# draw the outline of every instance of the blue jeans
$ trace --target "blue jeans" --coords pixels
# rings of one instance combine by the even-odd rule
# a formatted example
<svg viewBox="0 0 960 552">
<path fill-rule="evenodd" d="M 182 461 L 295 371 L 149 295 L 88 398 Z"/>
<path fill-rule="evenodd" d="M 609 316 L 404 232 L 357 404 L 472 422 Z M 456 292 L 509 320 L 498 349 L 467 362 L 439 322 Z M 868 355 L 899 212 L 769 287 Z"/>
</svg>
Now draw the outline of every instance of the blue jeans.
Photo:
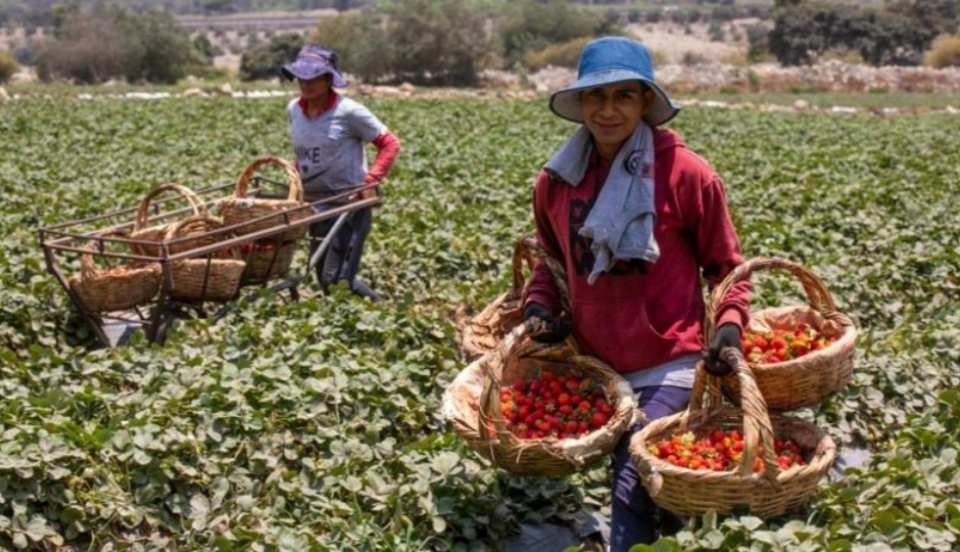
<svg viewBox="0 0 960 552">
<path fill-rule="evenodd" d="M 647 544 L 655 542 L 660 535 L 674 534 L 683 527 L 683 521 L 675 515 L 656 506 L 640 482 L 636 463 L 629 453 L 630 438 L 644 426 L 639 423 L 623 434 L 614 452 L 614 469 L 612 485 L 612 509 L 610 531 L 610 552 L 627 552 L 631 546 L 642 543 Z M 639 405 L 646 417 L 650 421 L 682 411 L 689 405 L 691 390 L 673 385 L 642 388 Z"/>
<path fill-rule="evenodd" d="M 372 208 L 364 208 L 350 214 L 316 264 L 316 274 L 319 285 L 325 292 L 332 284 L 345 279 L 354 294 L 377 301 L 381 299 L 366 284 L 357 278 L 364 244 L 372 225 Z M 319 245 L 321 239 L 328 234 L 337 219 L 334 218 L 311 224 L 309 232 L 312 237 L 310 251 L 311 256 Z"/>
</svg>

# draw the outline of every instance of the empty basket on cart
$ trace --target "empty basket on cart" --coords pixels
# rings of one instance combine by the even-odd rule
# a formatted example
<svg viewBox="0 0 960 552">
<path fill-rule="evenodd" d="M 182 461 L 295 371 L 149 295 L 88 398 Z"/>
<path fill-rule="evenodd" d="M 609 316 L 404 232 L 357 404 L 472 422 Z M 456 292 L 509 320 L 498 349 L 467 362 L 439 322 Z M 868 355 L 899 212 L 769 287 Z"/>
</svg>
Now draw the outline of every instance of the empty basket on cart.
<svg viewBox="0 0 960 552">
<path fill-rule="evenodd" d="M 202 200 L 197 194 L 185 186 L 175 183 L 167 183 L 159 186 L 150 191 L 139 203 L 134 224 L 134 231 L 129 238 L 142 242 L 131 244 L 131 250 L 136 254 L 154 257 L 158 257 L 162 254 L 159 243 L 164 240 L 168 229 L 179 220 L 183 220 L 185 217 L 174 218 L 153 226 L 148 226 L 151 205 L 154 199 L 167 192 L 174 192 L 186 200 L 192 213 L 186 216 L 195 216 L 206 214 L 206 209 Z M 172 254 L 178 251 L 167 251 Z"/>
<path fill-rule="evenodd" d="M 221 208 L 224 221 L 227 226 L 243 224 L 234 230 L 241 235 L 292 224 L 313 214 L 309 204 L 304 202 L 302 183 L 297 169 L 287 161 L 278 157 L 268 156 L 256 159 L 241 173 L 233 195 L 221 201 Z M 258 169 L 265 165 L 278 165 L 286 175 L 288 186 L 288 195 L 286 199 L 273 199 L 248 195 L 250 181 Z M 307 232 L 306 224 L 286 230 L 273 238 L 281 243 L 302 238 Z"/>
<path fill-rule="evenodd" d="M 235 248 L 225 248 L 191 258 L 171 261 L 169 265 L 172 282 L 169 294 L 172 299 L 183 301 L 227 301 L 233 299 L 239 290 L 241 276 L 245 267 L 245 262 L 237 258 L 238 254 Z M 185 241 L 188 245 L 183 252 L 214 244 L 222 239 L 223 234 L 216 234 L 216 230 L 225 226 L 220 218 L 202 214 L 179 222 L 169 228 L 166 235 L 168 241 L 193 235 L 194 239 Z"/>
<path fill-rule="evenodd" d="M 284 278 L 288 273 L 299 241 L 291 241 L 277 244 L 274 240 L 268 238 L 246 243 L 241 248 L 241 257 L 247 262 L 241 281 L 241 285 L 258 284 L 277 278 Z"/>
<path fill-rule="evenodd" d="M 94 256 L 106 259 L 110 255 L 103 255 L 106 244 L 102 240 L 92 240 L 84 246 L 85 251 L 80 258 L 80 273 L 68 279 L 68 285 L 75 294 L 84 308 L 92 312 L 122 311 L 147 303 L 155 297 L 159 289 L 161 280 L 161 267 L 159 263 L 129 262 L 110 268 L 97 268 L 94 263 Z M 117 231 L 102 234 L 98 237 L 107 237 L 112 235 L 126 237 L 125 233 Z"/>
<path fill-rule="evenodd" d="M 762 270 L 781 270 L 799 278 L 810 305 L 774 307 L 751 312 L 747 330 L 792 328 L 802 323 L 833 341 L 826 347 L 783 362 L 767 363 L 748 362 L 760 391 L 771 411 L 787 411 L 819 405 L 822 401 L 839 392 L 852 380 L 857 331 L 850 318 L 839 312 L 832 297 L 819 277 L 810 270 L 795 262 L 779 258 L 757 258 L 748 260 L 736 268 L 713 291 L 707 306 L 704 325 L 705 343 L 710 343 L 715 330 L 715 314 L 721 300 L 738 281 L 750 279 L 752 274 Z M 738 377 L 723 378 L 722 386 L 724 391 L 732 400 L 737 401 L 740 394 Z"/>
</svg>

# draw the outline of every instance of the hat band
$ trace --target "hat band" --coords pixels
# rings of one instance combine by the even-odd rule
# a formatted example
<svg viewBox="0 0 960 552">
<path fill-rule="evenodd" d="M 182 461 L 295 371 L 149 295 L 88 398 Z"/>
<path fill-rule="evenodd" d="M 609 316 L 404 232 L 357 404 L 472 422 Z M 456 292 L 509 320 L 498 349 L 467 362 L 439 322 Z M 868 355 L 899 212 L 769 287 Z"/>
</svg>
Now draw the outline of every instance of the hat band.
<svg viewBox="0 0 960 552">
<path fill-rule="evenodd" d="M 332 66 L 335 66 L 335 63 L 331 61 L 328 57 L 313 53 L 301 53 L 300 55 L 303 57 L 309 57 L 317 59 L 323 62 L 328 63 Z"/>
</svg>

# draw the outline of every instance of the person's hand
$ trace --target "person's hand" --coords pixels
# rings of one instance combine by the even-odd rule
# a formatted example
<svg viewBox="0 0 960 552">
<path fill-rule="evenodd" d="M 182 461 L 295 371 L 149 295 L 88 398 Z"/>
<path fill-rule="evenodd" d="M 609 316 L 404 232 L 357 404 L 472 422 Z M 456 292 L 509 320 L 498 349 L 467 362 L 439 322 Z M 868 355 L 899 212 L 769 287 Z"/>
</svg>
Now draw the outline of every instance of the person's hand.
<svg viewBox="0 0 960 552">
<path fill-rule="evenodd" d="M 377 190 L 374 186 L 363 190 L 359 193 L 360 199 L 371 199 L 377 197 Z"/>
<path fill-rule="evenodd" d="M 524 322 L 534 318 L 539 320 L 539 323 L 533 324 L 529 335 L 534 340 L 543 343 L 553 344 L 562 342 L 571 334 L 571 328 L 569 322 L 563 319 L 552 316 L 549 310 L 539 303 L 529 303 L 524 310 Z"/>
<path fill-rule="evenodd" d="M 724 376 L 728 375 L 733 371 L 733 367 L 720 357 L 721 351 L 726 348 L 731 347 L 736 349 L 742 353 L 741 336 L 741 330 L 737 325 L 730 323 L 726 323 L 721 325 L 717 330 L 708 349 L 704 364 L 707 372 L 715 376 Z"/>
</svg>

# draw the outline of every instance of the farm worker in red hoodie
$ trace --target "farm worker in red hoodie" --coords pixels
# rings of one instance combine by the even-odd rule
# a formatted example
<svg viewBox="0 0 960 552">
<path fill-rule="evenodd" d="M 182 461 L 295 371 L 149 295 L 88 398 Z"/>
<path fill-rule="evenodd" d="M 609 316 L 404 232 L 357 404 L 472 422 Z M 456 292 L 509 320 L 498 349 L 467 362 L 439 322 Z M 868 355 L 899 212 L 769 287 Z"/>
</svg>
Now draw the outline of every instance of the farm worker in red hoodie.
<svg viewBox="0 0 960 552">
<path fill-rule="evenodd" d="M 556 115 L 580 125 L 540 171 L 532 194 L 537 240 L 565 269 L 571 312 L 561 318 L 561 299 L 547 264 L 536 264 L 524 298 L 524 319 L 539 318 L 544 322 L 531 338 L 544 342 L 561 342 L 571 333 L 582 352 L 605 360 L 631 383 L 647 421 L 678 412 L 688 407 L 696 366 L 706 348 L 705 368 L 712 374 L 725 375 L 732 369 L 718 357 L 722 347 L 740 348 L 741 331 L 748 319 L 750 282 L 735 285 L 718 307 L 717 331 L 710 345 L 703 343 L 702 328 L 705 306 L 701 278 L 712 288 L 744 260 L 726 202 L 723 182 L 707 162 L 687 148 L 675 131 L 660 128 L 680 111 L 655 81 L 650 51 L 639 41 L 621 37 L 604 37 L 588 43 L 580 55 L 578 80 L 550 96 L 549 107 Z M 624 434 L 613 455 L 611 552 L 626 552 L 633 544 L 654 542 L 660 535 L 674 533 L 683 525 L 677 516 L 656 508 L 641 483 L 627 447 L 632 434 L 641 428 L 640 424 Z"/>
<path fill-rule="evenodd" d="M 313 44 L 308 44 L 302 47 L 294 61 L 283 66 L 282 75 L 299 83 L 300 97 L 288 103 L 289 129 L 307 201 L 318 202 L 318 209 L 329 209 L 335 202 L 319 202 L 325 198 L 342 194 L 353 188 L 380 182 L 386 177 L 400 150 L 400 141 L 370 110 L 360 103 L 339 94 L 334 88 L 347 86 L 340 70 L 336 53 Z M 377 302 L 381 299 L 368 285 L 357 277 L 364 244 L 372 226 L 372 206 L 353 212 L 317 265 L 317 281 L 324 290 L 337 281 L 346 280 L 353 293 Z M 318 239 L 326 235 L 334 224 L 335 218 L 310 225 L 311 255 L 319 243 Z M 372 165 L 368 170 L 364 147 L 369 142 L 378 150 Z M 376 188 L 367 188 L 358 193 L 360 198 L 375 197 Z M 347 203 L 355 198 L 350 196 L 335 203 Z"/>
</svg>

